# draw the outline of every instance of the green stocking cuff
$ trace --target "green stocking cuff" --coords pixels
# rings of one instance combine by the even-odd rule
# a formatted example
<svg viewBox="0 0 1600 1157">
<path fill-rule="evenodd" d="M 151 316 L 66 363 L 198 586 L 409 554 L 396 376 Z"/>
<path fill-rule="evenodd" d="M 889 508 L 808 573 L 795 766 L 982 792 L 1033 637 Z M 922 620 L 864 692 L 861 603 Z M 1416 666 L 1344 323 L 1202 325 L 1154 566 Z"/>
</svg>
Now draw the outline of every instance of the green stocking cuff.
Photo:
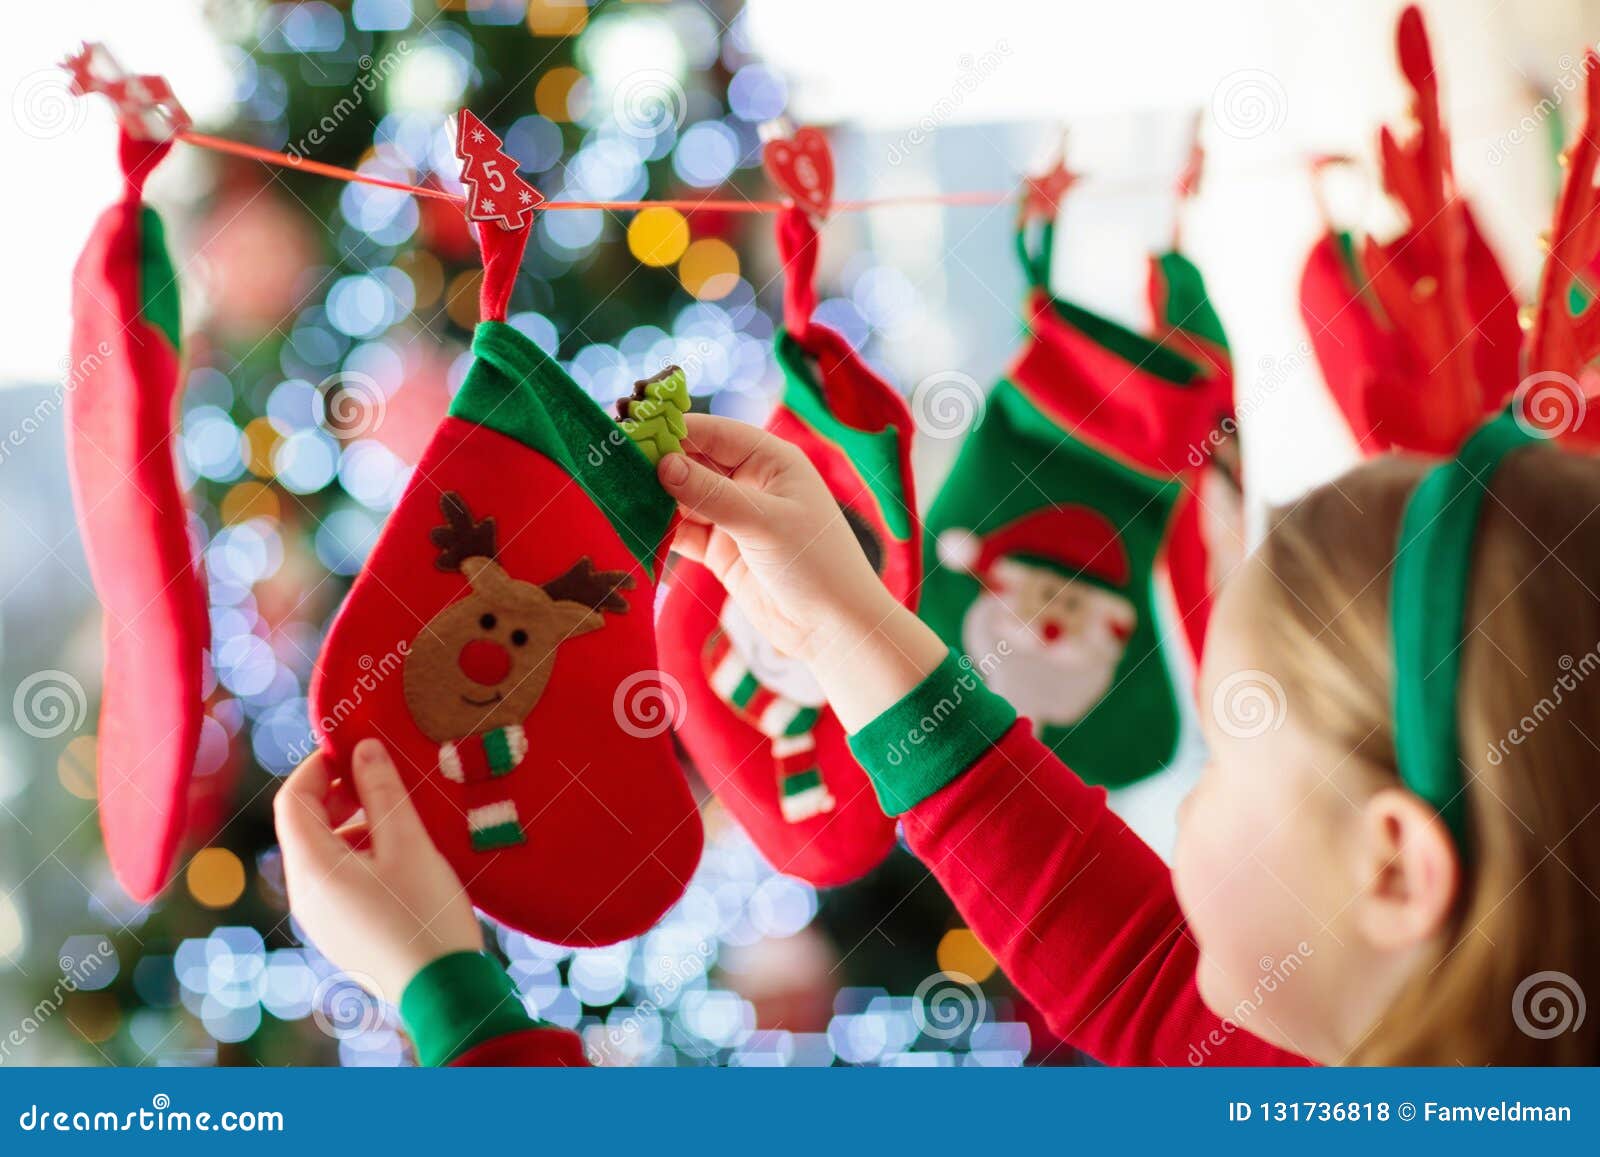
<svg viewBox="0 0 1600 1157">
<path fill-rule="evenodd" d="M 920 684 L 849 739 L 851 751 L 871 779 L 884 812 L 899 816 L 935 793 L 966 771 L 1013 726 L 1018 715 L 1007 701 L 987 689 L 971 661 L 953 650 Z"/>
<path fill-rule="evenodd" d="M 460 951 L 443 956 L 426 965 L 406 987 L 399 1004 L 400 1015 L 417 1051 L 419 1063 L 427 1067 L 443 1066 L 487 1039 L 539 1026 L 528 1014 L 508 974 L 497 962 L 481 952 Z"/>
</svg>

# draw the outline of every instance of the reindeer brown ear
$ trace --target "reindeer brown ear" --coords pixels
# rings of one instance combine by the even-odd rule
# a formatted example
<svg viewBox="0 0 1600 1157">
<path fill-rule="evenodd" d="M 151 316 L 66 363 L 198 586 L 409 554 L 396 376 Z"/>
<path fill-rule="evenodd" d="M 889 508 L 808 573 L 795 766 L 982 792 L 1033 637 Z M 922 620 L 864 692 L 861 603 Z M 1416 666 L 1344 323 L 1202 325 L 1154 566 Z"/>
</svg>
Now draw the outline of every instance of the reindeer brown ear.
<svg viewBox="0 0 1600 1157">
<path fill-rule="evenodd" d="M 430 533 L 430 540 L 441 550 L 435 559 L 436 568 L 445 571 L 459 571 L 464 560 L 474 557 L 493 558 L 495 554 L 495 521 L 492 516 L 475 523 L 462 496 L 458 492 L 450 491 L 441 495 L 440 508 L 446 520 L 446 525 L 435 527 Z"/>
<path fill-rule="evenodd" d="M 635 577 L 627 571 L 596 571 L 586 555 L 561 576 L 542 585 L 552 600 L 575 602 L 595 610 L 623 614 L 628 608 L 626 601 L 617 591 L 635 588 Z"/>
</svg>

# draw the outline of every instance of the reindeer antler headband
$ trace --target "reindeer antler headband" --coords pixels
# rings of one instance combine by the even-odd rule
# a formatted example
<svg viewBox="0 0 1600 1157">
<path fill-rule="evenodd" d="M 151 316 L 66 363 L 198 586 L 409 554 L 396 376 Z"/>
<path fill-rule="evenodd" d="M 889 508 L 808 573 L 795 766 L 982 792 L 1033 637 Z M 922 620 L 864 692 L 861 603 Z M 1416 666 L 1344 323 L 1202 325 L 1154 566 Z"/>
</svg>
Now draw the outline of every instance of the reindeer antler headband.
<svg viewBox="0 0 1600 1157">
<path fill-rule="evenodd" d="M 1600 351 L 1600 305 L 1575 313 L 1568 303 L 1577 268 L 1587 267 L 1600 247 L 1600 197 L 1593 182 L 1600 153 L 1600 60 L 1592 50 L 1585 57 L 1588 105 L 1580 138 L 1570 157 L 1535 311 L 1536 322 L 1524 352 L 1525 378 L 1505 409 L 1470 433 L 1455 456 L 1427 473 L 1409 499 L 1403 514 L 1391 584 L 1391 626 L 1394 652 L 1393 703 L 1397 770 L 1406 787 L 1436 808 L 1464 855 L 1470 850 L 1466 787 L 1457 728 L 1459 684 L 1474 540 L 1485 497 L 1496 472 L 1508 453 L 1574 431 L 1583 421 L 1583 394 L 1577 391 L 1558 429 L 1545 422 L 1528 387 L 1559 378 L 1579 391 L 1575 378 Z M 1405 151 L 1384 133 L 1385 170 L 1392 176 L 1404 171 L 1403 156 L 1444 148 L 1420 15 L 1412 8 L 1402 15 L 1400 31 L 1402 66 L 1423 98 L 1418 119 L 1434 127 Z M 1435 288 L 1447 308 L 1431 313 L 1436 330 L 1421 325 L 1422 310 L 1410 317 L 1431 346 L 1450 337 L 1460 282 L 1453 277 L 1463 259 L 1449 230 L 1436 235 L 1438 267 L 1452 275 Z M 1474 385 L 1459 357 L 1446 354 L 1435 365 L 1458 404 Z M 1428 198 L 1443 196 L 1433 220 L 1444 225 L 1457 195 L 1448 181 L 1432 184 Z M 1448 157 L 1438 154 L 1426 168 L 1447 176 Z M 1382 287 L 1375 269 L 1372 284 Z"/>
</svg>

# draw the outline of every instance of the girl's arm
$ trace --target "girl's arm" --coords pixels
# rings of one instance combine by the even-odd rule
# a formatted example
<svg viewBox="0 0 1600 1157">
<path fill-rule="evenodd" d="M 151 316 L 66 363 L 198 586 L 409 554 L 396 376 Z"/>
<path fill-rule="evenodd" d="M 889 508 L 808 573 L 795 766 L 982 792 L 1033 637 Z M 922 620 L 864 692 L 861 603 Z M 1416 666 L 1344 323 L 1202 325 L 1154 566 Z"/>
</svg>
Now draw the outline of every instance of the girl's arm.
<svg viewBox="0 0 1600 1157">
<path fill-rule="evenodd" d="M 689 415 L 688 455 L 664 456 L 659 475 L 689 519 L 674 548 L 707 565 L 775 645 L 808 661 L 888 813 L 902 816 L 910 846 L 938 878 L 981 941 L 1062 1038 L 1108 1064 L 1304 1064 L 1204 1008 L 1196 986 L 1197 949 L 1182 920 L 1166 865 L 1107 808 L 1105 790 L 1087 786 L 1035 739 L 1006 702 L 984 688 L 980 672 L 949 652 L 933 631 L 895 601 L 877 580 L 825 487 L 799 451 L 757 429 L 723 419 Z"/>
<path fill-rule="evenodd" d="M 1198 953 L 1177 905 L 1166 864 L 1107 807 L 1105 790 L 1087 786 L 1040 742 L 1006 702 L 988 690 L 971 664 L 951 653 L 892 706 L 856 730 L 850 743 L 889 813 L 902 815 L 908 843 L 939 880 L 979 939 L 1062 1039 L 1109 1065 L 1277 1065 L 1306 1063 L 1250 1034 L 1244 1009 L 1236 1020 L 1222 1020 L 1203 1006 L 1195 983 Z M 916 621 L 885 624 L 885 633 L 909 635 L 929 629 Z M 910 641 L 887 644 L 904 654 Z"/>
</svg>

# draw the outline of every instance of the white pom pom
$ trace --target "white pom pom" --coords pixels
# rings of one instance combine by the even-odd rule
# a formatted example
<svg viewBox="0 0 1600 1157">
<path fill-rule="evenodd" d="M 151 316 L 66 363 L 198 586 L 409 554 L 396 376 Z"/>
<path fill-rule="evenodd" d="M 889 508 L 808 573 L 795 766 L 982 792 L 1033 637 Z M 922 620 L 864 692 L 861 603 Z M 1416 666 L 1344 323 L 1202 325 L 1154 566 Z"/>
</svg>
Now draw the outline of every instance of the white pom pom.
<svg viewBox="0 0 1600 1157">
<path fill-rule="evenodd" d="M 981 540 L 968 529 L 951 529 L 940 534 L 936 541 L 936 555 L 941 565 L 950 570 L 970 573 L 976 565 L 981 551 Z"/>
</svg>

